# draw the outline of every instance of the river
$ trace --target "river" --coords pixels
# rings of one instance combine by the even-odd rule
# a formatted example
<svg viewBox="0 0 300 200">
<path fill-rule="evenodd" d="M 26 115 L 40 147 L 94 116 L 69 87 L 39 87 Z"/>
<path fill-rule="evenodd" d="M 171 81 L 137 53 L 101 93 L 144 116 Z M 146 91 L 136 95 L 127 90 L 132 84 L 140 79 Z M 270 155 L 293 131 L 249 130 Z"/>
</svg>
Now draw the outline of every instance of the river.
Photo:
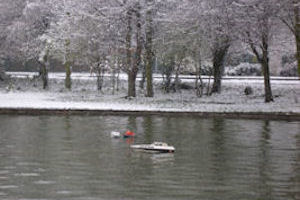
<svg viewBox="0 0 300 200">
<path fill-rule="evenodd" d="M 273 199 L 295 200 L 300 199 L 300 122 L 251 120 L 246 120 L 214 118 L 144 116 L 13 116 L 1 115 L 0 120 L 0 199 L 7 200 L 54 200 L 58 199 L 67 200 L 100 200 L 105 199 L 114 200 L 155 199 L 172 200 L 176 199 L 231 200 L 237 199 L 246 200 L 264 200 Z M 154 141 L 163 141 L 176 147 L 175 154 L 151 154 L 132 151 L 129 144 L 150 143 Z M 124 132 L 128 129 L 135 131 L 137 136 L 134 140 L 114 139 L 110 138 L 110 131 L 117 131 Z"/>
</svg>

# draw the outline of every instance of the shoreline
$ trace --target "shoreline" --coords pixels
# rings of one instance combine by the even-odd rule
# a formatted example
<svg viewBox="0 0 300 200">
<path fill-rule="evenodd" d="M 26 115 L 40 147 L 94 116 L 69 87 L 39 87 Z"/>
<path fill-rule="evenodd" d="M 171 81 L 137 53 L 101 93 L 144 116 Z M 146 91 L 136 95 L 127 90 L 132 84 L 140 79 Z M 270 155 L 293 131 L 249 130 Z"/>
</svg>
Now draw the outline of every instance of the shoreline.
<svg viewBox="0 0 300 200">
<path fill-rule="evenodd" d="M 219 118 L 224 117 L 232 119 L 249 119 L 254 120 L 258 119 L 263 120 L 275 120 L 296 121 L 300 121 L 300 113 L 286 112 L 201 112 L 197 111 L 193 112 L 177 111 L 155 111 L 123 110 L 119 110 L 107 109 L 109 110 L 101 109 L 58 109 L 36 108 L 0 108 L 0 115 L 27 115 L 29 116 L 46 115 L 68 116 L 73 115 L 93 116 L 102 115 L 112 115 L 121 116 L 125 115 L 136 116 L 159 116 L 182 117 L 196 117 L 203 118 L 207 117 L 212 118 Z"/>
<path fill-rule="evenodd" d="M 72 91 L 64 90 L 64 79 L 57 74 L 52 74 L 52 78 L 49 83 L 50 87 L 44 91 L 40 86 L 40 80 L 17 77 L 11 79 L 11 84 L 4 84 L 0 85 L 0 114 L 25 115 L 122 115 L 148 116 L 146 115 L 164 116 L 203 117 L 218 117 L 240 119 L 252 119 L 281 120 L 300 121 L 300 84 L 299 80 L 274 80 L 272 83 L 274 102 L 268 103 L 264 103 L 264 90 L 263 83 L 259 80 L 253 80 L 249 77 L 244 80 L 224 80 L 222 83 L 222 92 L 208 96 L 204 95 L 200 98 L 196 96 L 193 87 L 194 82 L 188 79 L 183 79 L 182 82 L 191 87 L 188 89 L 181 89 L 177 92 L 171 92 L 167 93 L 161 89 L 162 80 L 154 80 L 155 97 L 151 98 L 145 97 L 145 90 L 137 88 L 137 96 L 133 98 L 125 98 L 127 93 L 127 82 L 124 73 L 120 79 L 118 90 L 112 91 L 111 80 L 108 78 L 103 81 L 103 89 L 100 93 L 96 87 L 96 79 L 85 74 L 77 74 L 72 80 Z M 249 95 L 244 95 L 244 89 L 249 86 L 253 89 L 253 94 Z M 191 78 L 190 75 L 184 78 Z M 209 83 L 204 81 L 204 85 Z"/>
</svg>

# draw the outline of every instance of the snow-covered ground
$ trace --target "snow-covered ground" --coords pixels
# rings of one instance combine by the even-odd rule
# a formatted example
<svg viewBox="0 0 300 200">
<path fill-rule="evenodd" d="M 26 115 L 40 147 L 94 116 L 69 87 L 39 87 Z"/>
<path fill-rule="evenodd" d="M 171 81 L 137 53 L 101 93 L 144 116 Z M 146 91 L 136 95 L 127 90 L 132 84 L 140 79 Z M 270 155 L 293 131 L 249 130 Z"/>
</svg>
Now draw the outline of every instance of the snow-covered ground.
<svg viewBox="0 0 300 200">
<path fill-rule="evenodd" d="M 155 85 L 155 98 L 148 98 L 144 96 L 145 91 L 138 89 L 136 98 L 125 98 L 127 92 L 126 85 L 126 76 L 121 73 L 119 90 L 112 96 L 111 82 L 109 76 L 105 80 L 103 93 L 96 90 L 96 78 L 88 76 L 90 74 L 73 74 L 72 78 L 73 82 L 71 91 L 64 90 L 64 75 L 60 73 L 50 74 L 50 88 L 45 91 L 41 89 L 41 82 L 37 80 L 32 79 L 32 74 L 28 74 L 24 77 L 24 73 L 10 73 L 14 77 L 9 84 L 0 83 L 0 108 L 11 108 L 15 109 L 22 108 L 47 109 L 90 110 L 123 111 L 150 111 L 173 112 L 200 112 L 233 113 L 287 113 L 300 114 L 300 81 L 295 78 L 289 78 L 289 80 L 282 80 L 282 78 L 274 78 L 271 82 L 275 102 L 264 104 L 264 88 L 263 79 L 251 77 L 240 79 L 241 78 L 223 80 L 222 93 L 200 98 L 196 97 L 194 90 L 182 90 L 176 93 L 164 93 L 160 88 L 161 79 L 157 77 L 154 81 Z M 246 86 L 252 86 L 254 93 L 246 97 L 244 90 Z M 187 84 L 194 85 L 192 77 L 187 76 L 182 81 Z"/>
</svg>

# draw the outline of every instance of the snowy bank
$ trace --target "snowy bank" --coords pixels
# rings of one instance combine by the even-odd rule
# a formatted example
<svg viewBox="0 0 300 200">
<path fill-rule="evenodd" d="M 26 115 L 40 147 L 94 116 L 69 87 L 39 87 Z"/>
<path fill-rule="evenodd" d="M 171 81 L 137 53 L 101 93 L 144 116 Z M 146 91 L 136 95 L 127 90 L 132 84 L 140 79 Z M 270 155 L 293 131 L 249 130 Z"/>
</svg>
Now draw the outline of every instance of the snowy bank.
<svg viewBox="0 0 300 200">
<path fill-rule="evenodd" d="M 275 102 L 264 104 L 264 89 L 262 80 L 252 79 L 244 79 L 224 80 L 222 93 L 200 98 L 196 97 L 194 90 L 182 90 L 176 93 L 165 93 L 159 89 L 160 80 L 156 80 L 155 98 L 150 98 L 144 97 L 143 90 L 138 91 L 138 97 L 129 99 L 125 98 L 126 94 L 126 78 L 122 77 L 119 91 L 112 95 L 109 78 L 105 82 L 104 92 L 96 92 L 96 81 L 94 77 L 87 77 L 83 78 L 73 77 L 73 88 L 71 92 L 63 90 L 63 79 L 54 77 L 50 78 L 50 88 L 46 91 L 40 90 L 40 84 L 29 78 L 19 78 L 13 79 L 11 84 L 13 89 L 7 90 L 7 86 L 0 87 L 0 105 L 1 113 L 18 113 L 22 114 L 47 113 L 77 113 L 100 114 L 133 113 L 172 114 L 176 113 L 188 115 L 211 116 L 234 116 L 239 117 L 244 116 L 254 118 L 259 117 L 286 116 L 287 119 L 300 119 L 300 84 L 299 80 L 275 80 L 271 81 Z M 246 86 L 251 86 L 255 92 L 251 95 L 245 96 L 244 91 Z M 193 84 L 192 80 L 186 79 L 187 84 Z"/>
</svg>

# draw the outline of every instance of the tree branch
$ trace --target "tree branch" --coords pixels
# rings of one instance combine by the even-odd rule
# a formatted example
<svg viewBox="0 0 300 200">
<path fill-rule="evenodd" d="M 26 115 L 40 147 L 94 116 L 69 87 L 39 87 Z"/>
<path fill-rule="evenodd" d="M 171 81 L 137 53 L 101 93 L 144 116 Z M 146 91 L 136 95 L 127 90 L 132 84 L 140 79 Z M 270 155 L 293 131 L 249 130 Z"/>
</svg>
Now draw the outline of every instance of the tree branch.
<svg viewBox="0 0 300 200">
<path fill-rule="evenodd" d="M 257 58 L 260 63 L 262 60 L 262 58 L 256 48 L 254 43 L 251 38 L 250 33 L 251 32 L 246 31 L 246 32 L 248 39 L 248 43 L 250 46 L 250 47 Z"/>
<path fill-rule="evenodd" d="M 289 25 L 288 21 L 282 18 L 279 19 L 289 28 L 289 29 L 295 36 L 296 33 L 294 28 L 290 23 Z"/>
</svg>

